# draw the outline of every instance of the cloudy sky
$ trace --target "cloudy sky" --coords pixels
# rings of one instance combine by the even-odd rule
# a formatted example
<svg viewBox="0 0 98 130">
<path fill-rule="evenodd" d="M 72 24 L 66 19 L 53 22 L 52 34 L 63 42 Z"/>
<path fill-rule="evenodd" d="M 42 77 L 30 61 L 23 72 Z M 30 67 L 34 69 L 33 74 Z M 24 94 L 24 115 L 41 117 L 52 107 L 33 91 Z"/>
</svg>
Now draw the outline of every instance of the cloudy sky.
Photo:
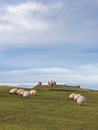
<svg viewBox="0 0 98 130">
<path fill-rule="evenodd" d="M 54 80 L 58 83 L 61 83 L 75 85 L 79 85 L 85 88 L 98 89 L 98 35 L 98 0 L 16 0 L 18 1 L 10 0 L 0 0 L 0 83 L 11 82 L 16 82 L 33 83 L 41 81 L 46 82 L 50 80 Z"/>
</svg>

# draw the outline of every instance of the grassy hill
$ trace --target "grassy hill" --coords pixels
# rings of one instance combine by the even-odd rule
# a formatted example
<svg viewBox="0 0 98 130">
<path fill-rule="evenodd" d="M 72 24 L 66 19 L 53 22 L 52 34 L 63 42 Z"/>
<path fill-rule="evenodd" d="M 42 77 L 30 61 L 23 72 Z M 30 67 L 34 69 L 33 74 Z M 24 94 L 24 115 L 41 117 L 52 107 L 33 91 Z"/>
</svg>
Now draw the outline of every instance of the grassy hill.
<svg viewBox="0 0 98 130">
<path fill-rule="evenodd" d="M 98 92 L 92 91 L 86 91 L 82 89 L 84 91 L 79 91 L 80 89 L 68 88 L 66 89 L 72 89 L 66 92 L 64 87 L 62 87 L 62 88 L 58 86 L 59 87 L 55 89 L 57 90 L 50 89 L 44 86 L 42 89 L 37 89 L 38 93 L 37 96 L 33 96 L 25 99 L 20 97 L 17 95 L 9 95 L 9 93 L 10 87 L 5 87 L 1 86 L 0 89 L 0 130 L 55 130 L 53 129 L 60 130 L 98 130 Z M 72 91 L 73 89 L 75 93 L 79 93 L 85 96 L 86 98 L 87 103 L 86 104 L 81 106 L 77 105 L 75 101 L 72 101 L 68 100 L 68 96 Z M 57 89 L 61 89 L 58 92 Z M 65 91 L 60 91 L 63 90 Z"/>
</svg>

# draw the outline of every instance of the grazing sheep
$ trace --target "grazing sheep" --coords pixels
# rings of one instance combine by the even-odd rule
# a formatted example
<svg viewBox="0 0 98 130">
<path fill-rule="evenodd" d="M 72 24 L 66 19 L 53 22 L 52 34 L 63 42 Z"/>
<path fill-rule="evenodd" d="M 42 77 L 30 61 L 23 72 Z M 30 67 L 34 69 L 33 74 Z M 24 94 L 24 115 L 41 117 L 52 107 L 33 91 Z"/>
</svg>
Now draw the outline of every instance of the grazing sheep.
<svg viewBox="0 0 98 130">
<path fill-rule="evenodd" d="M 16 93 L 17 93 L 18 96 L 20 92 L 24 90 L 25 89 L 18 89 Z"/>
<path fill-rule="evenodd" d="M 23 96 L 24 98 L 29 97 L 30 97 L 30 92 L 28 91 L 24 91 Z"/>
<path fill-rule="evenodd" d="M 9 94 L 16 94 L 17 90 L 17 88 L 12 88 L 9 92 Z"/>
<path fill-rule="evenodd" d="M 30 90 L 30 95 L 32 95 L 36 96 L 37 92 L 36 90 Z"/>
<path fill-rule="evenodd" d="M 85 102 L 86 104 L 86 100 L 84 96 L 79 96 L 77 100 L 77 104 L 80 105 L 84 104 Z"/>
<path fill-rule="evenodd" d="M 19 94 L 22 98 L 23 97 L 23 93 L 26 91 L 23 90 L 19 92 Z"/>
<path fill-rule="evenodd" d="M 74 96 L 77 94 L 73 93 L 69 95 L 68 99 L 74 99 Z"/>
<path fill-rule="evenodd" d="M 77 101 L 78 97 L 82 95 L 81 94 L 77 94 L 74 96 L 74 100 Z"/>
</svg>

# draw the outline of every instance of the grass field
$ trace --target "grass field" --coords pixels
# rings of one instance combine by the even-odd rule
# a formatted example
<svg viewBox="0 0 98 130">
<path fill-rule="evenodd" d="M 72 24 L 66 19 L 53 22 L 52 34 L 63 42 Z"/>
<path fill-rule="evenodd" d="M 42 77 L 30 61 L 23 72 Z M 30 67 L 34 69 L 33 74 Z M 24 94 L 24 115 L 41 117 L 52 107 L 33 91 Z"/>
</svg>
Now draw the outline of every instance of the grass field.
<svg viewBox="0 0 98 130">
<path fill-rule="evenodd" d="M 1 85 L 0 90 L 0 130 L 98 130 L 98 92 L 90 91 L 82 91 L 78 93 L 80 93 L 86 97 L 87 104 L 81 106 L 77 105 L 75 101 L 72 101 L 68 100 L 68 95 L 72 92 L 58 91 L 51 91 L 47 89 L 43 90 L 38 90 L 38 92 L 37 96 L 33 96 L 25 99 L 20 97 L 17 95 L 9 95 L 9 93 L 10 87 L 2 87 Z"/>
</svg>

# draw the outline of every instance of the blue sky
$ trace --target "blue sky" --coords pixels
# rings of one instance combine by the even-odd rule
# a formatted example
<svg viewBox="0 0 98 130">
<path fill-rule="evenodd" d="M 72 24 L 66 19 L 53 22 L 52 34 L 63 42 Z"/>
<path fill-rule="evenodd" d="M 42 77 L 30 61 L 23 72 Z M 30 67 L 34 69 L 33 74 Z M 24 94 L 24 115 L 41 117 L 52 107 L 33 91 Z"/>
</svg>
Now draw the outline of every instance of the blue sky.
<svg viewBox="0 0 98 130">
<path fill-rule="evenodd" d="M 11 0 L 0 0 L 0 83 L 9 82 L 22 82 L 26 83 L 28 82 L 33 83 L 41 81 L 46 82 L 50 80 L 54 80 L 58 83 L 68 84 L 75 85 L 79 85 L 85 88 L 98 89 L 98 59 L 97 61 L 98 53 L 98 10 L 98 0 L 81 0 L 83 1 L 75 0 L 19 0 L 15 1 Z"/>
</svg>

